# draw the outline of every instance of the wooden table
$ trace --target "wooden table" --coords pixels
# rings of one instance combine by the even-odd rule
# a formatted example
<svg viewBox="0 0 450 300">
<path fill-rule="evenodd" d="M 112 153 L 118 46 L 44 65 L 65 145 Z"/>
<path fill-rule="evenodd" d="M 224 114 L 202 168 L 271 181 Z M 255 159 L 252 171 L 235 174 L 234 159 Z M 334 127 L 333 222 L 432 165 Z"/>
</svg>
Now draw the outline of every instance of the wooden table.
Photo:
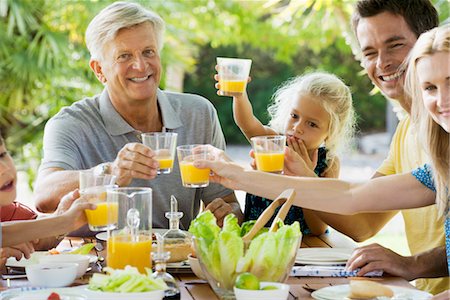
<svg viewBox="0 0 450 300">
<path fill-rule="evenodd" d="M 193 274 L 189 273 L 177 274 L 172 274 L 179 281 L 181 300 L 219 300 L 207 282 L 198 278 Z M 338 284 L 345 284 L 349 282 L 349 278 L 315 277 L 290 277 L 287 282 L 291 286 L 289 300 L 300 299 L 314 299 L 310 296 L 310 292 L 303 288 L 306 286 L 315 289 Z M 318 237 L 303 237 L 301 247 L 344 248 L 353 248 L 357 245 L 353 241 L 341 234 L 336 232 L 332 232 Z M 384 277 L 382 278 L 374 278 L 370 279 L 386 284 L 415 288 L 405 280 L 397 277 Z M 8 281 L 1 280 L 0 291 L 10 288 L 29 286 L 27 279 L 16 279 Z M 77 246 L 90 240 L 87 239 L 71 238 L 64 241 L 66 248 L 69 243 L 73 246 Z M 86 284 L 88 280 L 88 276 L 84 276 L 83 278 L 76 281 L 74 285 Z M 105 253 L 100 254 L 105 255 Z"/>
</svg>

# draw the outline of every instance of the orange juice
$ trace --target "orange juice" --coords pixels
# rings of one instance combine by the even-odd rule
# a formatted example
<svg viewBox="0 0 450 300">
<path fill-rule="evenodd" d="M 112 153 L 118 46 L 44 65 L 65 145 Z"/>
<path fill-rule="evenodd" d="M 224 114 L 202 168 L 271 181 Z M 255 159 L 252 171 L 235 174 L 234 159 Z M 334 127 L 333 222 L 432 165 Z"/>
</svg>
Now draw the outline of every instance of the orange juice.
<svg viewBox="0 0 450 300">
<path fill-rule="evenodd" d="M 151 236 L 143 235 L 139 235 L 137 241 L 133 243 L 131 235 L 127 234 L 128 235 L 119 235 L 108 238 L 107 245 L 107 266 L 116 269 L 124 269 L 126 265 L 137 267 L 139 271 L 144 274 L 146 273 L 145 268 L 152 268 L 151 251 L 152 241 Z"/>
<path fill-rule="evenodd" d="M 207 186 L 209 182 L 210 169 L 199 169 L 194 166 L 192 162 L 188 162 L 182 161 L 184 162 L 180 162 L 180 169 L 182 180 L 183 186 L 192 187 L 200 187 Z"/>
<path fill-rule="evenodd" d="M 262 152 L 264 153 L 255 153 L 256 164 L 258 170 L 266 172 L 280 172 L 283 170 L 284 164 L 284 153 L 266 153 Z"/>
<path fill-rule="evenodd" d="M 171 169 L 173 166 L 173 158 L 169 157 L 156 157 L 156 159 L 159 163 L 159 168 L 162 169 Z"/>
<path fill-rule="evenodd" d="M 221 91 L 226 92 L 234 92 L 243 93 L 245 90 L 247 81 L 245 80 L 219 80 L 220 88 Z"/>
<path fill-rule="evenodd" d="M 94 202 L 97 206 L 95 210 L 86 209 L 85 212 L 89 226 L 93 231 L 100 230 L 104 230 L 110 224 L 117 224 L 118 218 L 118 203 L 112 203 L 102 202 L 98 203 Z M 108 218 L 108 213 L 109 215 L 109 221 Z"/>
</svg>

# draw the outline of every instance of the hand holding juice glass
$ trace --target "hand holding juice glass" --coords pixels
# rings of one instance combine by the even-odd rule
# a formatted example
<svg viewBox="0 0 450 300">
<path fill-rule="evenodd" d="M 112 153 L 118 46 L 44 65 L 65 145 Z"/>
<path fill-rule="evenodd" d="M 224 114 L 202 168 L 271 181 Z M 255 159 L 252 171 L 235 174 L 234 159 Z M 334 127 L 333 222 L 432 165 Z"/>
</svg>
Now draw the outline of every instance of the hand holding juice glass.
<svg viewBox="0 0 450 300">
<path fill-rule="evenodd" d="M 284 150 L 286 142 L 286 136 L 276 135 L 274 136 L 259 136 L 251 138 L 251 141 L 255 156 L 256 165 L 258 170 L 266 172 L 277 173 L 282 173 L 284 166 Z"/>
<path fill-rule="evenodd" d="M 169 132 L 153 132 L 149 133 L 142 133 L 142 140 L 143 144 L 149 147 L 153 150 L 155 154 L 155 158 L 159 163 L 158 174 L 168 174 L 172 171 L 175 154 L 177 135 L 177 133 Z"/>
<path fill-rule="evenodd" d="M 92 231 L 99 231 L 106 230 L 111 227 L 114 227 L 117 222 L 117 206 L 107 204 L 106 197 L 106 192 L 107 188 L 112 187 L 115 181 L 115 176 L 111 175 L 98 175 L 92 170 L 84 170 L 79 172 L 79 177 L 80 195 L 88 201 L 88 202 L 96 204 L 96 209 L 92 210 L 85 210 L 89 228 Z M 108 218 L 112 222 L 108 223 Z M 107 214 L 111 214 L 109 218 Z"/>
<path fill-rule="evenodd" d="M 231 95 L 234 93 L 243 93 L 245 92 L 251 66 L 251 60 L 247 59 L 227 58 L 217 57 L 218 72 L 220 89 L 220 95 Z"/>
<path fill-rule="evenodd" d="M 213 155 L 212 151 L 212 147 L 209 145 L 185 145 L 181 146 L 178 146 L 177 149 L 179 164 L 183 187 L 196 188 L 205 187 L 209 185 L 209 179 L 210 169 L 202 169 L 196 168 L 193 164 L 195 160 L 213 160 L 215 156 Z"/>
</svg>

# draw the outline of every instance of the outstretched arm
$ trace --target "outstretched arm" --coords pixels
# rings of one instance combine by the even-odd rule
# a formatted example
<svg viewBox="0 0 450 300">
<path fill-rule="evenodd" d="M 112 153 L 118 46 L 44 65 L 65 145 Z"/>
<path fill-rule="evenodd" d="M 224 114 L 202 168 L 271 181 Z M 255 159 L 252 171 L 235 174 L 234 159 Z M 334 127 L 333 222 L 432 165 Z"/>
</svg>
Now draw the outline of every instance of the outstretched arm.
<svg viewBox="0 0 450 300">
<path fill-rule="evenodd" d="M 11 222 L 2 223 L 1 227 L 3 236 L 2 241 L 2 247 L 8 247 L 40 238 L 50 237 L 60 235 L 69 232 L 78 228 L 85 224 L 86 220 L 84 210 L 87 209 L 95 209 L 95 205 L 93 204 L 81 201 L 78 191 L 76 191 L 67 195 L 62 199 L 58 209 L 60 208 L 65 211 L 65 212 L 60 215 L 51 216 L 34 220 Z"/>
<path fill-rule="evenodd" d="M 334 179 L 319 178 L 321 179 L 283 176 L 250 170 L 246 170 L 242 167 L 232 162 L 224 160 L 214 161 L 196 161 L 196 167 L 209 167 L 214 173 L 211 180 L 232 189 L 243 190 L 267 198 L 274 198 L 286 189 L 294 188 L 297 194 L 294 205 L 311 209 L 342 214 L 354 214 L 360 212 L 372 212 L 422 207 L 435 203 L 435 194 L 423 185 L 411 174 L 404 174 L 380 177 L 364 183 L 351 183 Z"/>
</svg>

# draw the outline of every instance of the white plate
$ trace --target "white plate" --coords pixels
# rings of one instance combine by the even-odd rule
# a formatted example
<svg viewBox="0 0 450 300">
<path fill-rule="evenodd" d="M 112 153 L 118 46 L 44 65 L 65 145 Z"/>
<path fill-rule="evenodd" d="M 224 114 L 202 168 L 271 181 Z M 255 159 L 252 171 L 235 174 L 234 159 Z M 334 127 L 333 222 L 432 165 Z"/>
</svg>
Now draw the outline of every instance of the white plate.
<svg viewBox="0 0 450 300">
<path fill-rule="evenodd" d="M 313 292 L 311 295 L 314 299 L 321 300 L 347 300 L 347 297 L 350 291 L 350 287 L 347 283 L 346 285 L 337 285 L 323 288 Z M 422 300 L 429 299 L 433 296 L 426 292 L 418 290 L 403 287 L 391 286 L 386 286 L 391 288 L 394 293 L 394 297 L 390 298 L 392 300 Z M 389 298 L 383 297 L 378 297 L 380 300 Z"/>
<path fill-rule="evenodd" d="M 25 267 L 30 265 L 39 263 L 39 261 L 40 257 L 48 255 L 59 255 L 57 254 L 51 254 L 47 251 L 37 251 L 32 253 L 30 258 L 28 259 L 23 258 L 18 261 L 13 257 L 9 257 L 6 262 L 6 266 L 9 267 L 20 267 L 25 268 Z M 91 257 L 90 258 L 89 262 L 94 264 L 97 260 L 97 256 L 89 254 L 87 255 Z M 62 252 L 65 253 L 67 252 Z"/>
<path fill-rule="evenodd" d="M 295 263 L 300 264 L 325 265 L 340 265 L 345 264 L 350 257 L 353 251 L 352 249 L 342 248 L 300 248 L 297 252 Z"/>
<path fill-rule="evenodd" d="M 86 299 L 93 300 L 111 300 L 115 299 L 140 300 L 162 300 L 164 293 L 163 291 L 156 291 L 140 293 L 106 293 L 87 290 L 87 285 L 84 285 L 75 287 L 37 290 L 19 291 L 8 291 L 1 293 L 0 299 L 5 300 L 14 300 L 18 299 L 23 300 L 47 300 L 48 296 L 53 292 L 55 292 L 62 296 L 63 294 L 62 300 L 82 300 Z"/>
<path fill-rule="evenodd" d="M 96 239 L 100 240 L 101 241 L 107 241 L 107 232 L 101 232 L 95 235 Z M 169 229 L 153 228 L 152 231 L 152 233 L 158 233 L 162 235 Z"/>
</svg>

